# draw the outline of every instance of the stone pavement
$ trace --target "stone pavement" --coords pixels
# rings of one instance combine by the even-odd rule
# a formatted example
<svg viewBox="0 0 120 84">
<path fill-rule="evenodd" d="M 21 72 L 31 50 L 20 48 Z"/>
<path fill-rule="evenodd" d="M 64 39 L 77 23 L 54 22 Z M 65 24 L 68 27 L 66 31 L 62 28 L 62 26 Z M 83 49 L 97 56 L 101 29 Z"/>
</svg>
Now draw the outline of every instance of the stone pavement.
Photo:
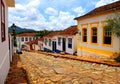
<svg viewBox="0 0 120 84">
<path fill-rule="evenodd" d="M 114 67 L 106 65 L 93 63 L 82 61 L 73 60 L 61 58 L 48 55 L 38 53 L 28 52 L 24 51 L 22 55 L 20 55 L 21 60 L 24 65 L 24 69 L 26 70 L 29 81 L 30 84 L 120 84 L 120 67 Z"/>
</svg>

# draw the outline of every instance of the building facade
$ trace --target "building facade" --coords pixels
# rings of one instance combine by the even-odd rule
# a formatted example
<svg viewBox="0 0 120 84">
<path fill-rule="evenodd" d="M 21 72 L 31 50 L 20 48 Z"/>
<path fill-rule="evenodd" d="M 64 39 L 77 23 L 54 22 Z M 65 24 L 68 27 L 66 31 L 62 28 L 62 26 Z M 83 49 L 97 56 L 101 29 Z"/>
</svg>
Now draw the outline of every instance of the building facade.
<svg viewBox="0 0 120 84">
<path fill-rule="evenodd" d="M 112 56 L 115 56 L 113 55 L 120 52 L 120 41 L 118 37 L 114 35 L 111 31 L 111 29 L 104 29 L 104 27 L 106 23 L 108 16 L 109 16 L 114 13 L 116 12 L 120 12 L 120 1 L 118 1 L 107 5 L 96 8 L 93 10 L 82 16 L 78 17 L 75 18 L 76 21 L 77 19 L 77 24 L 79 32 L 79 38 L 77 50 L 77 54 L 80 56 L 87 56 L 104 57 L 108 57 L 108 58 Z"/>
<path fill-rule="evenodd" d="M 14 0 L 0 0 L 0 12 L 1 10 L 0 14 L 1 12 L 0 17 L 0 32 L 1 30 L 0 35 L 0 84 L 4 84 L 5 79 L 8 73 L 10 66 L 10 59 L 9 50 L 9 46 L 8 31 L 8 7 L 14 7 L 15 5 L 15 4 Z"/>
<path fill-rule="evenodd" d="M 21 33 L 23 34 L 18 34 L 16 37 L 17 44 L 17 48 L 22 49 L 24 49 L 26 46 L 26 44 L 24 43 L 32 41 L 36 39 L 34 34 L 32 33 Z"/>
<path fill-rule="evenodd" d="M 61 31 L 53 32 L 44 37 L 44 51 L 47 51 L 45 50 L 49 51 L 58 52 L 56 53 L 64 52 L 68 54 L 73 54 L 77 52 L 77 34 L 76 36 L 77 32 L 77 26 L 71 26 L 67 28 L 66 29 Z"/>
</svg>

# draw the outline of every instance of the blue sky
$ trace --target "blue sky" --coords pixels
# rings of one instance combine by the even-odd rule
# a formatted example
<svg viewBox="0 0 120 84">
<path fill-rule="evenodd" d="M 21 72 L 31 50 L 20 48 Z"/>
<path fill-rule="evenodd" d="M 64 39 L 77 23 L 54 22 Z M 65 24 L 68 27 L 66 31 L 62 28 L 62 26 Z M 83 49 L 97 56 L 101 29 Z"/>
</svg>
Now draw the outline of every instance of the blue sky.
<svg viewBox="0 0 120 84">
<path fill-rule="evenodd" d="M 26 28 L 37 30 L 47 29 L 50 30 L 59 30 L 64 29 L 72 25 L 76 25 L 76 21 L 74 20 L 73 19 L 78 16 L 80 16 L 92 10 L 97 7 L 111 3 L 116 1 L 118 0 L 15 0 L 16 4 L 15 3 L 15 8 L 9 8 L 9 26 L 13 23 L 21 27 Z"/>
</svg>

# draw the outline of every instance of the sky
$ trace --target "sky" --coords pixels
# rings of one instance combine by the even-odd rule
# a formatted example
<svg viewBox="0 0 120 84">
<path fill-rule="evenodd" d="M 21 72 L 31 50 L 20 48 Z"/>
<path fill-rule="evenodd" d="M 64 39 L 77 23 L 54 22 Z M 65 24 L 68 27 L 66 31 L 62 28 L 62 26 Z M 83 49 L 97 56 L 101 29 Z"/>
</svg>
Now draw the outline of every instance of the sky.
<svg viewBox="0 0 120 84">
<path fill-rule="evenodd" d="M 97 7 L 111 3 L 116 1 L 118 0 L 15 0 L 15 8 L 9 8 L 9 18 L 8 16 L 9 26 L 11 26 L 13 22 L 14 23 L 18 26 L 24 28 L 32 29 L 37 30 L 41 30 L 45 29 L 50 30 L 61 30 L 65 29 L 70 26 L 75 25 L 77 24 L 75 20 L 73 19 L 76 17 L 83 15 Z"/>
</svg>

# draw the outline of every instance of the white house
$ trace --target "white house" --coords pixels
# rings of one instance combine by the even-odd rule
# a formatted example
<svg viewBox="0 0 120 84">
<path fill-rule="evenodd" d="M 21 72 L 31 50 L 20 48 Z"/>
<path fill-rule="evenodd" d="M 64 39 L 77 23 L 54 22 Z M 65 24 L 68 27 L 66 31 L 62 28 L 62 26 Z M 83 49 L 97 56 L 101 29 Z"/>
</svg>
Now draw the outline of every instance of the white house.
<svg viewBox="0 0 120 84">
<path fill-rule="evenodd" d="M 39 39 L 28 42 L 24 43 L 26 44 L 26 48 L 25 49 L 29 51 L 31 50 L 35 50 L 36 51 L 40 50 L 40 48 L 38 44 L 38 40 Z"/>
<path fill-rule="evenodd" d="M 45 36 L 44 37 L 44 44 L 43 45 L 44 51 L 52 51 L 56 52 L 56 47 L 57 35 L 59 35 L 60 31 L 54 31 L 56 32 L 52 32 Z"/>
<path fill-rule="evenodd" d="M 23 34 L 19 34 L 16 36 L 17 46 L 19 49 L 24 49 L 26 47 L 25 43 L 28 42 L 32 41 L 36 39 L 34 34 L 32 33 L 21 33 Z"/>
<path fill-rule="evenodd" d="M 104 57 L 108 57 L 108 58 L 112 56 L 114 56 L 115 53 L 119 53 L 120 51 L 120 41 L 117 36 L 116 36 L 112 33 L 110 29 L 108 30 L 109 29 L 104 29 L 104 25 L 106 24 L 106 18 L 110 15 L 116 12 L 120 12 L 120 1 L 119 1 L 106 5 L 96 8 L 93 10 L 82 16 L 78 17 L 75 18 L 76 21 L 77 19 L 77 24 L 79 32 L 80 37 L 79 38 L 79 42 L 77 46 L 78 46 L 77 49 L 77 54 L 80 56 L 87 56 Z"/>
<path fill-rule="evenodd" d="M 9 50 L 9 46 L 8 31 L 8 7 L 14 7 L 15 5 L 15 4 L 14 0 L 0 0 L 0 12 L 1 10 L 0 14 L 1 12 L 0 17 L 0 84 L 4 84 L 4 82 L 8 73 L 10 66 L 10 59 Z"/>
<path fill-rule="evenodd" d="M 69 54 L 73 54 L 77 52 L 77 34 L 76 36 L 77 30 L 77 26 L 71 26 L 66 29 L 61 31 L 59 31 L 53 32 L 49 34 L 46 36 L 44 36 L 44 51 L 53 51 L 59 53 L 64 51 L 64 52 Z"/>
<path fill-rule="evenodd" d="M 72 26 L 71 26 L 60 32 L 60 34 L 56 36 L 57 38 L 57 39 L 56 43 L 57 41 L 56 46 L 57 44 L 56 48 L 56 52 L 60 53 L 60 52 L 64 51 L 64 52 L 69 54 L 73 54 L 77 52 L 77 30 L 78 30 L 76 25 Z"/>
</svg>

